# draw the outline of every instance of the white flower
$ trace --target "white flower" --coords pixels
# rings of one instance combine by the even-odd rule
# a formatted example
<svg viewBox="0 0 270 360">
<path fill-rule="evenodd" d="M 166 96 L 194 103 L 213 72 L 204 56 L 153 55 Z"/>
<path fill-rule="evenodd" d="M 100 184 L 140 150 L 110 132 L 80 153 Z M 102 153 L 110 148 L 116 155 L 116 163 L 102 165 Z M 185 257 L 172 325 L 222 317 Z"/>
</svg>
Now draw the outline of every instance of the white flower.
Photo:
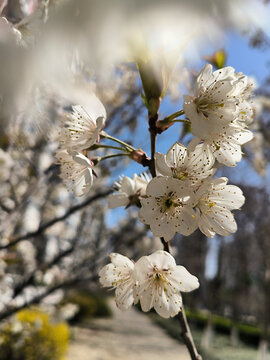
<svg viewBox="0 0 270 360">
<path fill-rule="evenodd" d="M 170 177 L 162 177 L 158 176 L 151 180 L 148 185 L 146 191 L 146 197 L 141 199 L 142 207 L 139 212 L 139 217 L 142 222 L 149 224 L 154 236 L 164 237 L 165 241 L 168 241 L 178 232 L 184 235 L 189 235 L 194 231 L 197 226 L 197 220 L 193 208 L 193 192 L 180 180 Z"/>
<path fill-rule="evenodd" d="M 104 125 L 106 117 L 106 111 L 103 105 L 98 98 L 94 95 L 92 95 L 89 100 L 89 105 L 85 107 L 79 105 L 73 106 L 73 113 L 67 116 L 62 125 L 60 133 L 60 141 L 63 147 L 74 150 L 79 151 L 86 149 L 90 147 L 96 143 L 99 139 L 99 135 Z"/>
<path fill-rule="evenodd" d="M 198 279 L 187 271 L 185 267 L 176 265 L 174 258 L 167 252 L 160 250 L 149 256 L 144 256 L 137 261 L 134 268 L 136 281 L 135 292 L 136 301 L 140 300 L 140 303 L 143 311 L 147 312 L 153 307 L 160 316 L 166 318 L 175 316 L 181 310 L 182 302 L 180 291 L 185 292 L 189 292 L 199 287 Z"/>
<path fill-rule="evenodd" d="M 206 181 L 199 189 L 196 194 L 197 201 L 196 210 L 199 216 L 198 225 L 201 231 L 208 237 L 213 237 L 216 233 L 220 235 L 225 236 L 235 232 L 237 229 L 237 225 L 231 212 L 231 210 L 240 208 L 244 203 L 245 199 L 240 188 L 233 185 L 227 185 L 228 179 L 224 177 Z"/>
<path fill-rule="evenodd" d="M 230 167 L 235 166 L 237 162 L 241 161 L 242 157 L 242 150 L 241 146 L 250 141 L 253 137 L 253 133 L 245 128 L 238 120 L 223 127 L 221 131 L 217 131 L 216 133 L 212 132 L 208 139 L 203 142 L 201 149 L 206 152 L 211 151 L 214 156 L 218 162 Z M 190 147 L 197 145 L 201 138 L 195 137 L 190 144 Z"/>
<path fill-rule="evenodd" d="M 65 182 L 66 186 L 74 192 L 75 196 L 81 196 L 89 192 L 93 182 L 93 173 L 92 169 L 94 165 L 90 161 L 87 157 L 80 153 L 75 151 L 71 153 L 65 150 L 60 150 L 55 154 L 60 163 L 61 167 L 61 177 Z"/>
<path fill-rule="evenodd" d="M 194 97 L 187 95 L 184 96 L 184 110 L 187 117 L 191 122 L 191 132 L 200 139 L 205 140 L 212 138 L 213 134 L 222 132 L 222 128 L 233 121 L 240 118 L 244 111 L 248 109 L 252 109 L 246 100 L 250 95 L 250 83 L 247 77 L 239 73 L 235 74 L 233 67 L 227 67 L 217 70 L 212 73 L 212 65 L 206 64 L 199 74 L 194 87 Z M 246 111 L 246 115 L 250 111 Z"/>
<path fill-rule="evenodd" d="M 115 289 L 116 301 L 117 306 L 122 310 L 126 310 L 131 307 L 134 301 L 134 295 L 133 297 L 134 287 L 134 264 L 131 260 L 124 256 L 113 252 L 110 256 L 112 262 L 103 267 L 99 272 L 100 282 L 103 287 L 110 287 Z"/>
<path fill-rule="evenodd" d="M 133 178 L 125 177 L 121 178 L 119 182 L 115 182 L 115 184 L 118 189 L 118 194 L 113 194 L 108 197 L 108 202 L 109 208 L 114 208 L 122 206 L 127 206 L 133 204 L 137 204 L 140 197 L 146 195 L 146 188 L 148 183 L 150 179 L 147 173 L 144 173 L 139 176 L 136 174 L 134 174 Z"/>
<path fill-rule="evenodd" d="M 168 150 L 166 155 L 158 153 L 155 154 L 156 166 L 157 175 L 170 176 L 176 178 L 185 182 L 190 185 L 194 185 L 206 178 L 212 175 L 214 171 L 212 168 L 214 164 L 215 159 L 212 153 L 209 148 L 203 147 L 201 144 L 197 145 L 193 152 L 188 150 L 190 149 L 177 142 Z"/>
</svg>

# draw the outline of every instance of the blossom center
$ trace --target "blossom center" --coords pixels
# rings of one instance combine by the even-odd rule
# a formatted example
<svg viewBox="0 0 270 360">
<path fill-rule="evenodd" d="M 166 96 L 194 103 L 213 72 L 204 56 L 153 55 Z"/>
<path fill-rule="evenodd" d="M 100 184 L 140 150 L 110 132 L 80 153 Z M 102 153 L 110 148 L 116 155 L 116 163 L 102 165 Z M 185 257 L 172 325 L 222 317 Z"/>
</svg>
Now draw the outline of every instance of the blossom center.
<svg viewBox="0 0 270 360">
<path fill-rule="evenodd" d="M 185 180 L 188 176 L 188 172 L 186 171 L 182 171 L 184 170 L 180 171 L 176 174 L 176 177 L 180 180 Z"/>
<path fill-rule="evenodd" d="M 156 197 L 157 204 L 160 208 L 161 212 L 166 212 L 167 210 L 181 206 L 181 204 L 178 199 L 174 199 L 173 197 L 174 193 L 172 192 L 162 197 Z"/>
<path fill-rule="evenodd" d="M 203 113 L 207 118 L 207 112 L 212 111 L 217 111 L 218 108 L 223 108 L 225 104 L 223 103 L 213 103 L 209 102 L 209 99 L 202 99 L 204 100 L 195 99 L 194 103 L 195 103 L 197 110 L 198 113 Z"/>
<path fill-rule="evenodd" d="M 168 283 L 167 274 L 168 270 L 166 269 L 158 269 L 156 265 L 154 265 L 153 270 L 153 272 L 148 275 L 151 280 L 158 286 L 164 286 L 164 283 Z"/>
</svg>

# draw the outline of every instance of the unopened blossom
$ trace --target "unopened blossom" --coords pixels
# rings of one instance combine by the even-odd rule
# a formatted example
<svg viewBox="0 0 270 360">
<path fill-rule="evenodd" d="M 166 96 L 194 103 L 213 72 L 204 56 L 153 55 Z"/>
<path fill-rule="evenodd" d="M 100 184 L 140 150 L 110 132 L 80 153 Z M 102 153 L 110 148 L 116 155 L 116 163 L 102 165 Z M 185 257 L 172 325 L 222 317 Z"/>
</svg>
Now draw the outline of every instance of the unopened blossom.
<svg viewBox="0 0 270 360">
<path fill-rule="evenodd" d="M 89 99 L 89 103 L 87 107 L 85 106 L 77 105 L 72 107 L 73 112 L 64 119 L 61 129 L 60 134 L 60 141 L 63 147 L 74 150 L 79 151 L 86 149 L 90 147 L 99 141 L 100 132 L 101 132 L 104 126 L 106 118 L 106 111 L 103 105 L 98 98 L 93 94 Z"/>
<path fill-rule="evenodd" d="M 237 229 L 237 225 L 231 210 L 238 209 L 244 204 L 245 199 L 240 188 L 233 185 L 227 185 L 228 179 L 224 177 L 220 178 L 208 180 L 200 187 L 196 194 L 197 201 L 196 210 L 199 217 L 198 222 L 199 229 L 208 237 L 212 237 L 216 234 L 224 236 L 234 233 Z"/>
<path fill-rule="evenodd" d="M 122 206 L 128 206 L 132 204 L 139 205 L 140 201 L 140 197 L 146 195 L 146 189 L 147 185 L 150 180 L 150 178 L 147 173 L 144 173 L 139 176 L 136 174 L 134 174 L 133 178 L 126 177 L 122 177 L 118 182 L 114 182 L 117 189 L 117 193 L 113 194 L 108 197 L 108 202 L 109 208 L 114 208 Z"/>
<path fill-rule="evenodd" d="M 168 151 L 166 155 L 159 153 L 155 154 L 156 167 L 157 175 L 170 176 L 183 181 L 190 185 L 194 185 L 200 182 L 204 179 L 212 175 L 214 171 L 213 167 L 215 159 L 210 149 L 202 146 L 202 144 L 197 145 L 193 151 L 191 151 L 180 143 L 176 142 Z"/>
<path fill-rule="evenodd" d="M 86 157 L 82 154 L 78 152 L 74 151 L 70 153 L 66 150 L 60 150 L 55 154 L 60 164 L 61 177 L 64 181 L 67 187 L 73 190 L 75 196 L 82 196 L 89 192 L 93 182 L 93 171 L 92 171 L 94 164 Z"/>
<path fill-rule="evenodd" d="M 103 287 L 109 287 L 115 290 L 115 298 L 117 306 L 122 310 L 126 310 L 131 307 L 134 301 L 134 283 L 135 285 L 134 276 L 134 264 L 131 260 L 124 256 L 113 252 L 110 256 L 111 262 L 102 268 L 99 272 L 99 280 Z"/>
<path fill-rule="evenodd" d="M 193 193 L 186 185 L 183 181 L 167 176 L 159 176 L 152 179 L 149 183 L 146 190 L 146 196 L 140 200 L 142 207 L 139 212 L 139 217 L 142 222 L 150 225 L 151 230 L 154 236 L 164 237 L 167 242 L 178 232 L 184 235 L 189 235 L 194 231 L 197 226 L 197 221 L 195 213 L 193 209 L 194 202 Z"/>
<path fill-rule="evenodd" d="M 187 117 L 191 122 L 191 133 L 202 140 L 207 140 L 217 133 L 221 133 L 224 126 L 240 118 L 244 111 L 252 108 L 246 100 L 250 95 L 250 88 L 248 78 L 242 74 L 236 73 L 232 67 L 227 67 L 217 70 L 212 73 L 212 65 L 206 64 L 199 74 L 194 87 L 194 96 L 184 95 L 184 110 Z"/>
<path fill-rule="evenodd" d="M 187 271 L 185 267 L 176 265 L 174 258 L 169 253 L 162 250 L 159 250 L 149 256 L 142 256 L 137 262 L 134 269 L 136 281 L 135 292 L 135 302 L 140 300 L 141 307 L 144 312 L 149 311 L 153 307 L 159 315 L 166 318 L 175 316 L 181 310 L 182 304 L 182 298 L 180 292 L 189 292 L 199 287 L 198 279 Z"/>
</svg>

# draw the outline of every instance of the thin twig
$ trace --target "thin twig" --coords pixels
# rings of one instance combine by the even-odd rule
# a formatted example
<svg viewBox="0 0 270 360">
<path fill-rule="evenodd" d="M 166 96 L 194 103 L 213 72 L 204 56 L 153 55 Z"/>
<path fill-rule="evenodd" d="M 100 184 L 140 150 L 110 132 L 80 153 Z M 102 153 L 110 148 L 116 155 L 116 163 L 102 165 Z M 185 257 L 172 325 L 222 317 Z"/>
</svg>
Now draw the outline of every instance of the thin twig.
<svg viewBox="0 0 270 360">
<path fill-rule="evenodd" d="M 24 240 L 30 239 L 40 235 L 41 234 L 48 228 L 59 222 L 64 220 L 74 213 L 78 211 L 87 206 L 93 202 L 97 200 L 105 197 L 109 195 L 113 190 L 110 188 L 111 189 L 107 189 L 103 192 L 98 193 L 95 195 L 87 199 L 83 202 L 68 209 L 64 215 L 55 218 L 51 220 L 46 223 L 40 225 L 38 229 L 35 231 L 29 232 L 25 234 L 14 237 L 13 238 L 8 244 L 0 246 L 0 250 L 3 250 L 11 247 L 15 245 L 21 241 Z"/>
<path fill-rule="evenodd" d="M 183 303 L 182 306 L 181 310 L 178 314 L 177 316 L 182 329 L 181 334 L 182 337 L 185 344 L 188 349 L 189 352 L 192 360 L 203 360 L 201 356 L 198 352 L 195 345 L 189 326 L 187 320 L 184 308 L 184 307 Z"/>
</svg>

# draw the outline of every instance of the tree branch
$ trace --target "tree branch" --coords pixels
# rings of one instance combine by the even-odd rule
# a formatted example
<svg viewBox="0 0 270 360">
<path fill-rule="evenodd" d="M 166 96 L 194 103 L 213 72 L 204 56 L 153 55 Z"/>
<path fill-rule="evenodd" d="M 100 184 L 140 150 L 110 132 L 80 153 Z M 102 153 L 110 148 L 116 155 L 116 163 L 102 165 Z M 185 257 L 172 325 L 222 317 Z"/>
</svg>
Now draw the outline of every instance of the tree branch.
<svg viewBox="0 0 270 360">
<path fill-rule="evenodd" d="M 192 360 L 203 360 L 201 356 L 198 353 L 191 333 L 186 317 L 183 304 L 181 310 L 177 315 L 182 330 L 181 335 L 186 346 L 188 350 Z M 151 116 L 149 112 L 148 118 L 149 122 L 149 128 L 151 140 L 151 159 L 149 165 L 149 169 L 153 178 L 156 176 L 155 161 L 154 157 L 156 149 L 156 144 L 157 128 L 156 123 L 158 119 L 158 114 L 152 115 Z M 160 238 L 162 243 L 165 251 L 170 252 L 169 242 L 166 242 L 164 238 Z"/>
<path fill-rule="evenodd" d="M 198 352 L 195 345 L 186 317 L 184 307 L 182 303 L 182 308 L 180 312 L 178 313 L 177 317 L 179 321 L 182 331 L 181 330 L 181 335 L 186 346 L 190 354 L 192 360 L 203 360 L 201 356 Z"/>
<path fill-rule="evenodd" d="M 6 318 L 27 307 L 31 305 L 40 303 L 43 299 L 49 295 L 57 290 L 71 287 L 76 284 L 80 282 L 92 281 L 97 279 L 97 275 L 93 275 L 89 277 L 85 278 L 80 278 L 80 274 L 79 276 L 72 279 L 70 279 L 55 285 L 48 288 L 42 293 L 35 296 L 29 301 L 22 304 L 18 306 L 12 306 L 8 308 L 4 311 L 0 313 L 0 321 Z"/>
<path fill-rule="evenodd" d="M 109 195 L 113 190 L 110 188 L 111 189 L 107 189 L 103 192 L 101 192 L 87 199 L 83 202 L 79 204 L 69 208 L 64 215 L 55 218 L 51 220 L 46 223 L 40 225 L 38 229 L 36 231 L 30 232 L 27 233 L 13 238 L 8 244 L 0 246 L 0 250 L 3 250 L 11 247 L 23 240 L 31 239 L 32 238 L 40 235 L 41 234 L 48 228 L 59 222 L 64 220 L 74 213 L 80 210 L 89 205 L 93 202 Z"/>
</svg>

